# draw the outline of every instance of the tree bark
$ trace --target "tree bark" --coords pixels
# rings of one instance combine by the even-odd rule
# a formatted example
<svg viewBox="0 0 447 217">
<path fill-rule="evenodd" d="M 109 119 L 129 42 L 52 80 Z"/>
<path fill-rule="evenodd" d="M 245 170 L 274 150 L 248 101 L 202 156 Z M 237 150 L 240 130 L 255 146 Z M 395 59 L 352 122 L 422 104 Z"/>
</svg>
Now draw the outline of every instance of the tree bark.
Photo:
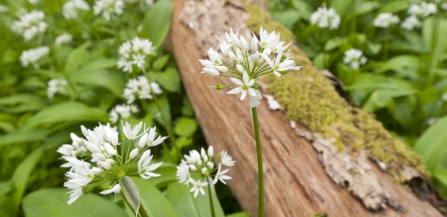
<svg viewBox="0 0 447 217">
<path fill-rule="evenodd" d="M 351 160 L 365 169 L 365 176 L 374 179 L 373 184 L 379 186 L 377 191 L 367 191 L 363 193 L 355 187 L 356 180 L 344 179 L 337 180 L 333 174 L 341 175 L 335 164 L 331 164 L 331 159 L 351 156 L 338 153 L 328 156 L 326 150 L 331 150 L 331 146 L 326 144 L 326 140 L 298 123 L 296 128 L 290 127 L 290 121 L 283 112 L 270 110 L 266 101 L 263 99 L 258 111 L 264 166 L 265 204 L 265 216 L 309 217 L 318 213 L 325 213 L 330 217 L 357 216 L 443 216 L 428 203 L 420 200 L 407 188 L 397 183 L 385 172 L 372 162 Z M 209 87 L 219 83 L 228 83 L 228 79 L 200 74 L 202 67 L 198 60 L 205 59 L 206 50 L 210 47 L 217 47 L 218 43 L 214 35 L 222 37 L 224 32 L 230 31 L 228 27 L 239 28 L 239 33 L 250 38 L 250 31 L 247 26 L 247 17 L 251 16 L 244 9 L 245 3 L 227 3 L 217 0 L 196 1 L 174 0 L 174 8 L 170 33 L 171 46 L 177 61 L 185 88 L 208 144 L 214 146 L 216 151 L 226 150 L 237 161 L 236 166 L 231 169 L 230 174 L 233 178 L 228 184 L 241 206 L 253 216 L 257 216 L 257 167 L 254 132 L 248 101 L 239 101 L 239 96 L 225 94 L 225 90 L 219 91 Z M 297 59 L 297 66 L 302 64 L 307 59 Z M 370 196 L 371 192 L 375 193 L 380 192 L 379 196 Z M 261 2 L 256 4 L 262 7 Z M 299 48 L 294 44 L 295 49 Z"/>
</svg>

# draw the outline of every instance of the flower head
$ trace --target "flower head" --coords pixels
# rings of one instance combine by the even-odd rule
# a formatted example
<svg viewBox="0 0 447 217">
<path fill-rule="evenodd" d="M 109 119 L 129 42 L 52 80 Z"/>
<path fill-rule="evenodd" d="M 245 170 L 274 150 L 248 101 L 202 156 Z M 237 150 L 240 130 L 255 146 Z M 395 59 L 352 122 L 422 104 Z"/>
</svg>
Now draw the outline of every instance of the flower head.
<svg viewBox="0 0 447 217">
<path fill-rule="evenodd" d="M 56 93 L 65 94 L 66 92 L 67 81 L 63 79 L 51 79 L 48 83 L 47 94 L 48 98 L 52 99 Z"/>
<path fill-rule="evenodd" d="M 410 15 L 422 17 L 428 17 L 429 15 L 437 13 L 437 8 L 436 4 L 430 3 L 423 1 L 420 5 L 414 4 L 409 7 L 408 12 Z"/>
<path fill-rule="evenodd" d="M 109 120 L 113 123 L 117 123 L 120 117 L 126 119 L 130 117 L 131 113 L 136 113 L 140 111 L 136 105 L 121 104 L 123 105 L 118 105 L 116 106 L 110 111 L 109 116 Z"/>
<path fill-rule="evenodd" d="M 380 13 L 374 20 L 374 26 L 381 28 L 387 28 L 394 24 L 396 24 L 399 22 L 399 18 L 391 13 Z"/>
<path fill-rule="evenodd" d="M 340 16 L 335 12 L 334 8 L 329 8 L 328 10 L 324 4 L 322 7 L 320 7 L 311 15 L 310 20 L 312 24 L 316 24 L 321 28 L 337 29 L 340 23 Z"/>
<path fill-rule="evenodd" d="M 56 36 L 55 43 L 57 45 L 59 45 L 71 42 L 72 38 L 73 37 L 69 34 L 65 34 L 67 33 L 61 35 L 57 37 Z"/>
<path fill-rule="evenodd" d="M 415 27 L 419 27 L 423 24 L 421 22 L 416 16 L 412 15 L 413 16 L 408 17 L 402 22 L 401 27 L 405 29 L 410 30 L 414 29 Z"/>
<path fill-rule="evenodd" d="M 124 3 L 122 0 L 96 0 L 95 3 L 93 10 L 94 8 L 94 14 L 97 15 L 102 14 L 103 17 L 108 21 L 113 14 L 119 15 L 123 13 Z"/>
<path fill-rule="evenodd" d="M 35 11 L 35 10 L 28 13 L 26 13 L 20 16 L 18 21 L 14 21 L 12 25 L 12 30 L 18 33 L 23 35 L 25 41 L 28 41 L 35 37 L 35 36 L 40 35 L 44 33 L 47 27 L 47 23 L 43 21 L 44 17 L 45 17 L 44 12 L 40 11 Z"/>
<path fill-rule="evenodd" d="M 144 76 L 139 76 L 138 78 L 134 79 L 130 79 L 126 85 L 123 96 L 127 101 L 128 105 L 134 102 L 136 98 L 139 99 L 152 99 L 151 91 L 158 95 L 162 93 L 162 91 L 158 83 L 154 82 L 149 83 L 148 79 Z"/>
<path fill-rule="evenodd" d="M 78 13 L 81 11 L 86 11 L 90 10 L 90 6 L 83 0 L 70 0 L 63 4 L 63 14 L 65 18 L 65 19 L 69 20 L 70 19 L 75 19 L 78 17 Z"/>
<path fill-rule="evenodd" d="M 120 46 L 119 51 L 120 58 L 118 62 L 117 61 L 118 68 L 122 68 L 122 71 L 132 73 L 133 69 L 133 66 L 135 66 L 141 70 L 144 70 L 145 60 L 147 56 L 155 53 L 155 48 L 150 40 L 146 39 L 143 39 L 136 37 L 134 39 L 126 41 Z"/>
<path fill-rule="evenodd" d="M 356 49 L 350 49 L 345 52 L 345 54 L 343 62 L 350 65 L 353 70 L 357 69 L 360 65 L 364 65 L 367 61 L 367 58 L 362 55 L 364 53 L 360 50 Z"/>
<path fill-rule="evenodd" d="M 41 59 L 43 57 L 47 55 L 50 51 L 50 49 L 46 46 L 41 46 L 43 47 L 39 47 L 32 49 L 28 49 L 30 50 L 23 51 L 20 57 L 20 61 L 21 61 L 23 67 L 26 67 L 30 65 L 34 65 L 36 69 L 37 67 L 38 69 L 37 61 Z"/>
<path fill-rule="evenodd" d="M 282 55 L 291 43 L 286 44 L 280 40 L 280 35 L 274 31 L 270 33 L 261 27 L 260 32 L 260 40 L 253 34 L 252 40 L 247 40 L 236 31 L 235 33 L 231 28 L 229 33 L 225 33 L 223 38 L 218 38 L 220 45 L 219 44 L 220 53 L 212 47 L 208 51 L 209 59 L 199 60 L 204 67 L 202 73 L 206 73 L 212 76 L 222 76 L 229 77 L 232 82 L 239 86 L 228 92 L 228 94 L 234 94 L 241 93 L 241 101 L 245 98 L 248 92 L 251 107 L 255 107 L 260 104 L 261 95 L 259 91 L 259 86 L 256 80 L 260 76 L 273 73 L 279 76 L 290 70 L 300 70 L 301 66 L 295 66 L 294 60 L 288 55 Z M 225 86 L 219 83 L 215 88 L 219 90 L 223 89 Z"/>
</svg>

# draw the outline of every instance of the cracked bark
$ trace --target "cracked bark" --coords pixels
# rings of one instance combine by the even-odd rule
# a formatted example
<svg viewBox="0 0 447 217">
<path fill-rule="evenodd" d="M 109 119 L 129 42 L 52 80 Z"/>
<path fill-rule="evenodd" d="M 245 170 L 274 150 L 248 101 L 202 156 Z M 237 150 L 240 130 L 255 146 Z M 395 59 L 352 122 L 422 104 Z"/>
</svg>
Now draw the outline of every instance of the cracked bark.
<svg viewBox="0 0 447 217">
<path fill-rule="evenodd" d="M 264 156 L 265 208 L 266 216 L 310 216 L 315 213 L 324 212 L 331 216 L 443 216 L 428 203 L 420 200 L 408 189 L 396 183 L 361 151 L 354 157 L 345 152 L 340 152 L 327 140 L 303 126 L 299 125 L 295 128 L 290 127 L 289 121 L 282 112 L 269 110 L 265 101 L 258 107 L 261 135 L 261 140 Z M 250 39 L 250 31 L 247 25 L 247 19 L 249 15 L 244 9 L 244 5 L 236 2 L 230 4 L 220 0 L 193 1 L 175 0 L 171 29 L 171 46 L 179 66 L 185 87 L 208 144 L 213 145 L 216 151 L 227 150 L 238 163 L 230 172 L 233 178 L 228 184 L 241 205 L 252 216 L 257 216 L 257 175 L 255 141 L 248 103 L 239 101 L 238 96 L 228 95 L 223 91 L 217 91 L 208 87 L 219 82 L 226 83 L 225 79 L 201 75 L 202 67 L 198 60 L 205 58 L 208 47 L 218 47 L 218 41 L 214 35 L 221 36 L 231 27 L 235 29 L 239 28 L 239 33 Z"/>
</svg>

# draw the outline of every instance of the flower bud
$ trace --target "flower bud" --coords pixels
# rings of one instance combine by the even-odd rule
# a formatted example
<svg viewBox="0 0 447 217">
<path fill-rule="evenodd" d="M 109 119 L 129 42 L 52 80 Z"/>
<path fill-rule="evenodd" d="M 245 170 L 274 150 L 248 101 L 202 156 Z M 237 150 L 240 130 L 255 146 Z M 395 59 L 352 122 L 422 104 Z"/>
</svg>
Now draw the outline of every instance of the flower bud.
<svg viewBox="0 0 447 217">
<path fill-rule="evenodd" d="M 214 155 L 214 150 L 213 146 L 209 146 L 208 149 L 208 156 L 211 157 Z"/>
<path fill-rule="evenodd" d="M 242 65 L 238 64 L 237 63 L 236 68 L 240 73 L 243 73 L 244 71 L 244 67 Z"/>
<path fill-rule="evenodd" d="M 228 56 L 229 47 L 225 44 L 222 44 L 222 42 L 219 46 L 222 53 L 226 56 Z"/>
<path fill-rule="evenodd" d="M 217 70 L 209 68 L 203 68 L 204 72 L 205 72 L 211 76 L 215 77 L 220 75 L 220 74 Z"/>
<path fill-rule="evenodd" d="M 97 167 L 94 167 L 90 170 L 94 173 L 93 174 L 97 175 L 100 174 L 103 170 L 102 169 Z"/>
<path fill-rule="evenodd" d="M 254 35 L 251 41 L 251 44 L 250 44 L 252 52 L 258 52 L 258 41 L 256 37 Z"/>
<path fill-rule="evenodd" d="M 135 158 L 138 153 L 138 148 L 133 149 L 130 153 L 129 156 L 131 159 Z"/>
<path fill-rule="evenodd" d="M 206 175 L 205 174 L 207 173 L 208 169 L 205 167 L 204 166 L 201 170 L 202 174 Z"/>
<path fill-rule="evenodd" d="M 214 163 L 210 161 L 210 162 L 207 163 L 208 168 L 213 169 L 214 167 Z"/>
<path fill-rule="evenodd" d="M 103 145 L 107 152 L 111 155 L 116 155 L 117 153 L 117 152 L 114 147 L 110 144 L 108 143 L 104 143 Z"/>
<path fill-rule="evenodd" d="M 228 68 L 225 66 L 216 66 L 216 69 L 221 72 L 223 73 L 228 72 Z"/>
<path fill-rule="evenodd" d="M 240 36 L 240 39 L 241 49 L 245 51 L 248 51 L 248 44 L 244 37 Z"/>
<path fill-rule="evenodd" d="M 217 91 L 218 90 L 221 90 L 225 87 L 221 84 L 219 82 L 216 86 Z"/>
<path fill-rule="evenodd" d="M 147 144 L 148 139 L 148 135 L 146 132 L 140 139 L 138 145 L 141 149 L 142 148 Z"/>
<path fill-rule="evenodd" d="M 193 171 L 197 171 L 197 168 L 193 165 L 189 165 L 190 170 Z"/>
<path fill-rule="evenodd" d="M 96 158 L 97 159 L 100 161 L 105 161 L 107 158 L 101 153 L 95 153 L 94 155 Z"/>
</svg>

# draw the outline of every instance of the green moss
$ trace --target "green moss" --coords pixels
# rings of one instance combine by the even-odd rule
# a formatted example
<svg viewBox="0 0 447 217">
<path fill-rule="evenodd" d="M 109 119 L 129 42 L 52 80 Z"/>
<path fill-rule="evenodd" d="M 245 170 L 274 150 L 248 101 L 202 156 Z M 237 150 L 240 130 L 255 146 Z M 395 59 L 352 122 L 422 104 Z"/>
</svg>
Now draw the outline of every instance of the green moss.
<svg viewBox="0 0 447 217">
<path fill-rule="evenodd" d="M 283 107 L 288 117 L 309 127 L 312 131 L 321 133 L 325 138 L 333 138 L 339 150 L 347 149 L 354 152 L 359 149 L 365 150 L 369 156 L 374 156 L 384 162 L 390 175 L 398 181 L 404 181 L 402 173 L 404 166 L 410 166 L 415 168 L 424 175 L 429 175 L 419 157 L 400 140 L 395 138 L 370 114 L 360 109 L 352 107 L 337 93 L 334 87 L 324 75 L 316 68 L 308 57 L 298 48 L 292 46 L 290 53 L 294 58 L 297 64 L 305 67 L 300 71 L 290 72 L 278 79 L 275 75 L 266 76 L 264 80 L 268 85 L 268 91 L 274 93 L 276 99 Z M 248 25 L 251 30 L 257 32 L 261 26 L 269 31 L 276 31 L 281 33 L 281 40 L 287 42 L 296 40 L 294 34 L 280 24 L 272 20 L 269 14 L 255 5 L 247 4 L 245 6 L 250 15 Z"/>
<path fill-rule="evenodd" d="M 322 212 L 314 214 L 310 217 L 327 217 L 328 216 L 326 212 Z"/>
</svg>

